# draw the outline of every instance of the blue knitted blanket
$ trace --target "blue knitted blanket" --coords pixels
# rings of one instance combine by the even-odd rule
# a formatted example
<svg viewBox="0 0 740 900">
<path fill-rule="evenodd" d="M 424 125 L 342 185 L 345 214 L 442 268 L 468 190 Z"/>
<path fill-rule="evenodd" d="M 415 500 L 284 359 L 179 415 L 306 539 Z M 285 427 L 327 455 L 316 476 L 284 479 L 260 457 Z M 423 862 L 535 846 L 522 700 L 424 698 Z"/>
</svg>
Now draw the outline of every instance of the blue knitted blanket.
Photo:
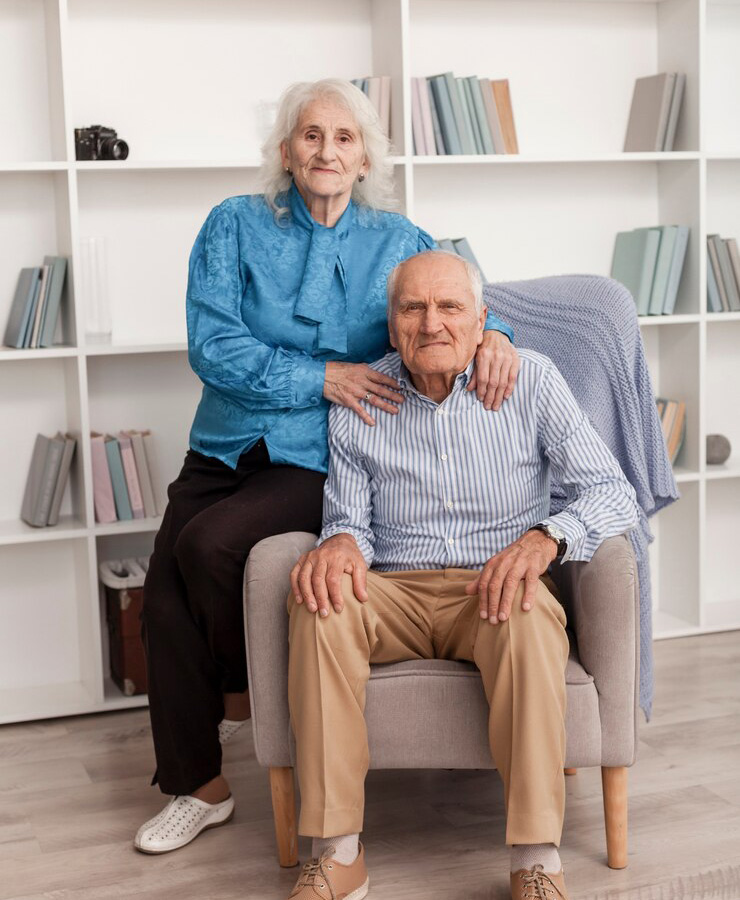
<svg viewBox="0 0 740 900">
<path fill-rule="evenodd" d="M 649 721 L 653 696 L 652 613 L 648 547 L 653 538 L 647 519 L 679 497 L 660 424 L 638 324 L 634 301 L 625 286 L 608 278 L 586 275 L 572 275 L 485 285 L 483 298 L 495 314 L 513 327 L 517 345 L 538 351 L 553 359 L 600 436 L 611 449 L 634 488 L 642 515 L 640 525 L 630 533 L 637 561 L 640 584 L 640 705 Z M 563 486 L 552 484 L 552 512 L 559 512 L 566 503 Z"/>
</svg>

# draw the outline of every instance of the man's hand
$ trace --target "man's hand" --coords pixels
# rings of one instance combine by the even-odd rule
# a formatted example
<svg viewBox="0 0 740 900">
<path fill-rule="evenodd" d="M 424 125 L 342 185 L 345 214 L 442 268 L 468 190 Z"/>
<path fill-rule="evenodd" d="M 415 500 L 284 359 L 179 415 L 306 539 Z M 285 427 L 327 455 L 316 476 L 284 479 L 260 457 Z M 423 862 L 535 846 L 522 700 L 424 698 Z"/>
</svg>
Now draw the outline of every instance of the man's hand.
<svg viewBox="0 0 740 900">
<path fill-rule="evenodd" d="M 338 614 L 342 610 L 344 603 L 341 588 L 342 576 L 347 573 L 352 575 L 354 594 L 362 603 L 368 599 L 366 587 L 367 566 L 354 538 L 348 534 L 342 533 L 329 538 L 317 548 L 301 556 L 291 572 L 291 585 L 297 603 L 305 602 L 310 612 L 318 612 L 323 618 L 329 614 L 331 605 Z"/>
<path fill-rule="evenodd" d="M 540 531 L 528 531 L 522 537 L 488 560 L 478 577 L 466 586 L 466 594 L 479 594 L 479 610 L 481 619 L 487 619 L 492 624 L 506 620 L 510 613 L 513 600 L 520 583 L 524 582 L 522 609 L 527 612 L 534 604 L 539 576 L 545 572 L 552 561 L 556 558 L 558 547 L 555 541 Z"/>
<path fill-rule="evenodd" d="M 499 410 L 503 401 L 512 395 L 520 367 L 520 360 L 518 352 L 507 336 L 495 330 L 489 330 L 484 332 L 482 341 L 475 356 L 475 369 L 467 387 L 469 391 L 476 390 L 478 398 L 488 410 Z"/>
</svg>

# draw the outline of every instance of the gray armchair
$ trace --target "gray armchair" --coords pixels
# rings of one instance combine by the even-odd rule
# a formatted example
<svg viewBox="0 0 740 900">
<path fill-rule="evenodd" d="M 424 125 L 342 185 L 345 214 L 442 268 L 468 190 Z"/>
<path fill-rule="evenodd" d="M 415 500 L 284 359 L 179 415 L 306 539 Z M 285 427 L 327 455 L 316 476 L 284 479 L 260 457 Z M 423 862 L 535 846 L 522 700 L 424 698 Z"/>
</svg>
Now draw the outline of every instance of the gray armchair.
<svg viewBox="0 0 740 900">
<path fill-rule="evenodd" d="M 587 766 L 601 766 L 608 866 L 621 869 L 627 865 L 627 769 L 635 760 L 637 736 L 639 637 L 639 588 L 635 558 L 628 538 L 621 536 L 605 541 L 589 563 L 571 562 L 553 567 L 553 576 L 567 614 L 571 651 L 567 667 L 566 771 Z M 371 768 L 493 768 L 487 734 L 488 708 L 479 673 L 472 664 L 438 660 L 425 660 L 373 666 L 366 701 Z M 294 751 L 287 700 L 289 574 L 299 555 L 314 546 L 315 535 L 298 532 L 267 538 L 252 548 L 245 571 L 244 592 L 248 666 L 255 748 L 258 763 L 269 768 L 279 860 L 284 867 L 297 864 L 297 837 L 293 767 Z"/>
</svg>

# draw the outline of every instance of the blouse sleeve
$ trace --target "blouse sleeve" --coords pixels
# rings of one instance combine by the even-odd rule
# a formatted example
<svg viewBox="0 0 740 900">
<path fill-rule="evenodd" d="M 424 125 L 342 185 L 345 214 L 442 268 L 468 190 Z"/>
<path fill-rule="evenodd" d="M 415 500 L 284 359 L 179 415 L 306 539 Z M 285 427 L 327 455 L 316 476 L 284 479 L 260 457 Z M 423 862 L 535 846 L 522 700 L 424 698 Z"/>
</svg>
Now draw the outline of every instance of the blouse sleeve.
<svg viewBox="0 0 740 900">
<path fill-rule="evenodd" d="M 514 333 L 510 326 L 505 323 L 501 320 L 489 309 L 487 315 L 484 330 L 495 330 L 500 332 L 507 336 L 512 343 L 514 342 Z M 431 250 L 438 249 L 436 242 L 428 233 L 420 228 L 418 228 L 418 252 L 422 252 L 425 250 Z"/>
<path fill-rule="evenodd" d="M 229 211 L 222 205 L 212 210 L 197 237 L 190 256 L 186 306 L 189 361 L 193 370 L 203 383 L 237 400 L 249 409 L 260 410 L 317 406 L 323 395 L 325 364 L 305 354 L 269 346 L 255 338 L 241 318 L 241 303 L 248 276 L 240 261 L 238 228 Z"/>
</svg>

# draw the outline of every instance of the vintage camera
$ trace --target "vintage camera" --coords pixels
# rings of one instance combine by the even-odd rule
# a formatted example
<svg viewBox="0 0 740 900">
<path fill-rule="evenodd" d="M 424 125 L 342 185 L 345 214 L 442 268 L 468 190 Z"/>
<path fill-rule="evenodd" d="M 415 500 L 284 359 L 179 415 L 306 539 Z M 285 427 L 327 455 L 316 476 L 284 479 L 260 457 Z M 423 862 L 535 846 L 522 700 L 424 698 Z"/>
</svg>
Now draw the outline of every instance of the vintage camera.
<svg viewBox="0 0 740 900">
<path fill-rule="evenodd" d="M 128 144 L 117 137 L 117 132 L 113 129 L 99 125 L 93 125 L 87 128 L 75 128 L 75 151 L 77 160 L 126 160 L 129 151 Z"/>
</svg>

